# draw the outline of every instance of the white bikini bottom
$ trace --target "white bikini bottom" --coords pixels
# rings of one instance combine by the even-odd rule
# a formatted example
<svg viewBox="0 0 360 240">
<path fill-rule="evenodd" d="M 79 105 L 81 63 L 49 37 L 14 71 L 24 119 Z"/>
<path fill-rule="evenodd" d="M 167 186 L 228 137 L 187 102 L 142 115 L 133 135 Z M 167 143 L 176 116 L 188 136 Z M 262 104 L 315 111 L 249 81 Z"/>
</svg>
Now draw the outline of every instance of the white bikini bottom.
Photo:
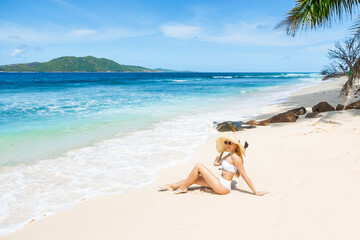
<svg viewBox="0 0 360 240">
<path fill-rule="evenodd" d="M 230 191 L 231 191 L 231 182 L 232 182 L 231 180 L 227 180 L 225 179 L 221 176 L 218 177 L 218 178 L 221 184 Z"/>
</svg>

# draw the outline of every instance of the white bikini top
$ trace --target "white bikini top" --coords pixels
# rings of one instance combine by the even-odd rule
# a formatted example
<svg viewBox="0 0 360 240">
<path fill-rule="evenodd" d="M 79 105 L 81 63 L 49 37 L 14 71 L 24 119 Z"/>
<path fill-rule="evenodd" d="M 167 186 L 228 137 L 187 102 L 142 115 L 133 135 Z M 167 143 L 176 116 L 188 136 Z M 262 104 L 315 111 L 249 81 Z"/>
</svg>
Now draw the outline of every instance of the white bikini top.
<svg viewBox="0 0 360 240">
<path fill-rule="evenodd" d="M 224 159 L 222 162 L 222 169 L 230 172 L 235 173 L 237 172 L 237 167 L 230 163 Z"/>
</svg>

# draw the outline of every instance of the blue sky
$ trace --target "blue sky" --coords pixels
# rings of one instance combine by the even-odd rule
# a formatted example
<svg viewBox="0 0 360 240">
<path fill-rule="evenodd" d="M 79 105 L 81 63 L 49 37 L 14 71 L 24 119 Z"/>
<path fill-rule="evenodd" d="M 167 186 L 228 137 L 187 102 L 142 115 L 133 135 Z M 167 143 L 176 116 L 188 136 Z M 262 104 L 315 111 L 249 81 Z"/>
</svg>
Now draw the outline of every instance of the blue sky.
<svg viewBox="0 0 360 240">
<path fill-rule="evenodd" d="M 222 72 L 271 72 L 282 71 L 293 72 L 320 71 L 328 62 L 326 55 L 327 49 L 332 47 L 335 41 L 343 39 L 350 34 L 350 19 L 331 28 L 303 34 L 294 38 L 286 36 L 282 31 L 274 30 L 274 26 L 282 20 L 288 10 L 294 6 L 295 2 L 282 0 L 274 1 L 260 0 L 256 1 L 234 0 L 183 0 L 179 1 L 169 0 L 165 1 L 161 0 L 148 1 L 142 0 L 121 1 L 63 0 L 13 0 L 2 1 L 0 9 L 0 65 L 38 61 L 43 62 L 62 56 L 86 56 L 105 57 L 122 64 L 137 65 L 153 68 L 165 68 L 179 70 Z"/>
</svg>

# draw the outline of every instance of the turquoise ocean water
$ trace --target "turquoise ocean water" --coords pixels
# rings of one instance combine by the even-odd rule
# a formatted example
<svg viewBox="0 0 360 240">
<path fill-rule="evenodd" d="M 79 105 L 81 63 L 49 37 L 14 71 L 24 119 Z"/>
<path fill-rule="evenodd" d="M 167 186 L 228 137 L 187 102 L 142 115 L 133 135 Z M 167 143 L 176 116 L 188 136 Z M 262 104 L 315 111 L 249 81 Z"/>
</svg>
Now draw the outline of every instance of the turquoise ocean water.
<svg viewBox="0 0 360 240">
<path fill-rule="evenodd" d="M 286 99 L 291 92 L 321 81 L 320 75 L 316 73 L 0 73 L 0 234 L 6 234 L 20 228 L 32 219 L 74 206 L 81 199 L 109 193 L 122 193 L 128 189 L 150 183 L 155 178 L 157 170 L 189 159 L 197 145 L 216 132 L 213 127 L 213 121 L 246 120 L 259 114 L 268 106 Z"/>
</svg>

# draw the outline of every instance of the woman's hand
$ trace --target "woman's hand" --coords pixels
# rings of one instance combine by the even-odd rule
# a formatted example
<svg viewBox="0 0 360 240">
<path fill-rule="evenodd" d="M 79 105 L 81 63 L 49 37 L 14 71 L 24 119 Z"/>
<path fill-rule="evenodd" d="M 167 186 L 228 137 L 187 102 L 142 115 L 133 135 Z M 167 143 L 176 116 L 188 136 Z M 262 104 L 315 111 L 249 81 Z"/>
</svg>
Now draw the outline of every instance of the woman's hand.
<svg viewBox="0 0 360 240">
<path fill-rule="evenodd" d="M 258 191 L 254 193 L 254 194 L 258 196 L 262 196 L 269 193 L 270 192 L 266 192 Z"/>
<path fill-rule="evenodd" d="M 216 157 L 213 165 L 216 166 L 220 166 L 220 163 L 219 163 L 221 159 L 224 152 L 221 152 L 219 156 Z"/>
</svg>

